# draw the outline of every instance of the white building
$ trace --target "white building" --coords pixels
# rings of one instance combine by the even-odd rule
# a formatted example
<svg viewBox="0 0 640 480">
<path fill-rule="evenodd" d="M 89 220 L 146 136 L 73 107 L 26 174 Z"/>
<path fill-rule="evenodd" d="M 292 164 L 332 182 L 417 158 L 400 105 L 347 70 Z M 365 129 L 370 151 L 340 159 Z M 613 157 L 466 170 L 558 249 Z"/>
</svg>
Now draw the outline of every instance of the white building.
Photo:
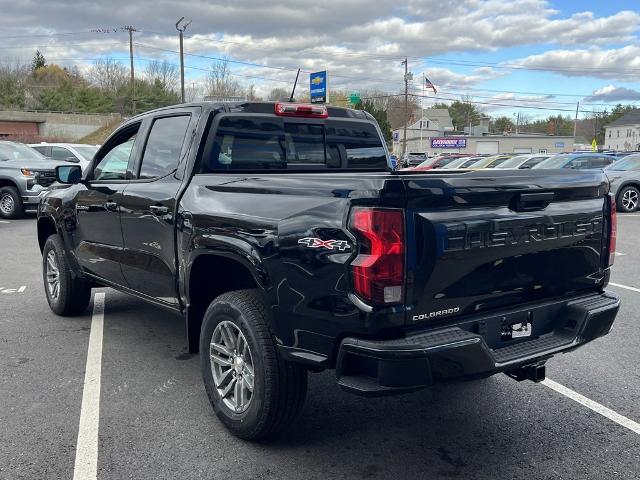
<svg viewBox="0 0 640 480">
<path fill-rule="evenodd" d="M 407 152 L 423 152 L 427 151 L 430 137 L 438 136 L 442 136 L 447 132 L 453 132 L 453 125 L 447 109 L 424 109 L 421 118 L 407 126 Z M 393 131 L 393 151 L 397 153 L 401 153 L 404 134 L 404 128 L 402 127 Z"/>
<path fill-rule="evenodd" d="M 605 126 L 605 131 L 604 148 L 608 150 L 623 151 L 635 151 L 640 150 L 640 110 L 635 110 L 624 115 L 617 120 Z"/>
</svg>

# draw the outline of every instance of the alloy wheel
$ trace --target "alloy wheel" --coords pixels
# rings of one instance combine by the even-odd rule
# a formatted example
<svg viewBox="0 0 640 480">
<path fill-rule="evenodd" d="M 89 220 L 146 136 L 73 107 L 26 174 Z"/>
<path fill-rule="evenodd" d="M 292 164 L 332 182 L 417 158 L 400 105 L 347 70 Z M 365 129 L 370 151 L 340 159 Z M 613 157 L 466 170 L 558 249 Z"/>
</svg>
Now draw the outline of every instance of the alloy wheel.
<svg viewBox="0 0 640 480">
<path fill-rule="evenodd" d="M 57 300 L 60 293 L 60 276 L 56 252 L 54 250 L 50 250 L 47 254 L 46 261 L 46 269 L 47 287 L 49 295 L 52 300 Z"/>
<path fill-rule="evenodd" d="M 6 215 L 9 215 L 13 213 L 15 206 L 14 200 L 12 196 L 8 193 L 3 193 L 0 197 L 0 211 Z"/>
<path fill-rule="evenodd" d="M 250 348 L 242 332 L 237 325 L 230 321 L 222 321 L 215 328 L 211 338 L 210 351 L 211 368 L 215 386 L 224 404 L 235 413 L 242 413 L 247 410 L 253 397 L 254 387 L 254 366 Z"/>
<path fill-rule="evenodd" d="M 639 197 L 638 192 L 633 189 L 629 189 L 623 192 L 622 203 L 624 207 L 627 211 L 632 211 L 636 209 L 638 205 Z"/>
</svg>

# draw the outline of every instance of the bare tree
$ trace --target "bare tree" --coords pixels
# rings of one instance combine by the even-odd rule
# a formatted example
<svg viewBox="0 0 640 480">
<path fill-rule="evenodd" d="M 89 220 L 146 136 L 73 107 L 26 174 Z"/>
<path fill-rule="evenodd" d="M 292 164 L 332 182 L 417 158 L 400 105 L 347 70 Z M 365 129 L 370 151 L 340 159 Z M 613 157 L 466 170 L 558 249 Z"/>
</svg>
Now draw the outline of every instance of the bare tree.
<svg viewBox="0 0 640 480">
<path fill-rule="evenodd" d="M 232 78 L 232 75 L 228 60 L 226 59 L 214 62 L 211 66 L 207 76 L 207 94 L 210 96 L 221 97 L 240 96 L 243 92 L 242 88 L 238 81 Z"/>
<path fill-rule="evenodd" d="M 157 81 L 166 89 L 174 90 L 178 84 L 179 78 L 179 70 L 177 66 L 166 61 L 154 60 L 148 64 L 145 70 L 145 78 L 152 84 Z"/>
<path fill-rule="evenodd" d="M 94 62 L 88 73 L 88 77 L 92 83 L 104 90 L 114 92 L 128 84 L 129 78 L 128 69 L 120 62 L 110 57 L 105 57 Z"/>
<path fill-rule="evenodd" d="M 185 102 L 192 102 L 202 100 L 205 95 L 205 88 L 201 83 L 192 82 L 185 85 Z"/>
<path fill-rule="evenodd" d="M 252 101 L 258 101 L 263 100 L 256 93 L 255 85 L 252 84 L 247 88 L 246 93 L 247 100 Z"/>
<path fill-rule="evenodd" d="M 273 101 L 288 100 L 290 96 L 290 91 L 282 87 L 278 87 L 271 90 L 268 95 L 268 99 L 269 101 Z"/>
</svg>

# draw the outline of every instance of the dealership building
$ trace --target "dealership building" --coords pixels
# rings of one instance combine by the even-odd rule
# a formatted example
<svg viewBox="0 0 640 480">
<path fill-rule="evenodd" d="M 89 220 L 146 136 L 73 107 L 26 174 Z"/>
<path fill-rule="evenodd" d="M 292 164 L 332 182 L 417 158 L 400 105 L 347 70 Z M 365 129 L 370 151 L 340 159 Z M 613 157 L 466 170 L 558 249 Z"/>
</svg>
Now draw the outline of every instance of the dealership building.
<svg viewBox="0 0 640 480">
<path fill-rule="evenodd" d="M 574 136 L 554 136 L 539 134 L 523 134 L 493 135 L 487 133 L 489 125 L 473 127 L 470 135 L 454 135 L 450 120 L 421 119 L 412 124 L 407 126 L 407 153 L 426 153 L 430 156 L 443 153 L 491 154 L 504 153 L 557 153 L 573 151 L 574 141 Z M 392 149 L 395 154 L 401 154 L 403 149 L 404 128 L 400 128 L 393 131 L 393 142 Z M 425 110 L 425 114 L 434 115 L 429 110 Z"/>
</svg>

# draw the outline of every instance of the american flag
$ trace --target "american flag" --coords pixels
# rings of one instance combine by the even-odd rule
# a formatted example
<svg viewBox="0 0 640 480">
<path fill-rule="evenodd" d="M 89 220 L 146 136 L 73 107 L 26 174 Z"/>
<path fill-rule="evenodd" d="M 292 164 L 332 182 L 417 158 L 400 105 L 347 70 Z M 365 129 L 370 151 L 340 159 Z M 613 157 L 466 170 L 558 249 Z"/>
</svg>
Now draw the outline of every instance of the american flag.
<svg viewBox="0 0 640 480">
<path fill-rule="evenodd" d="M 425 76 L 424 75 L 425 87 L 433 90 L 434 94 L 437 94 L 437 91 L 435 87 L 431 81 Z"/>
</svg>

